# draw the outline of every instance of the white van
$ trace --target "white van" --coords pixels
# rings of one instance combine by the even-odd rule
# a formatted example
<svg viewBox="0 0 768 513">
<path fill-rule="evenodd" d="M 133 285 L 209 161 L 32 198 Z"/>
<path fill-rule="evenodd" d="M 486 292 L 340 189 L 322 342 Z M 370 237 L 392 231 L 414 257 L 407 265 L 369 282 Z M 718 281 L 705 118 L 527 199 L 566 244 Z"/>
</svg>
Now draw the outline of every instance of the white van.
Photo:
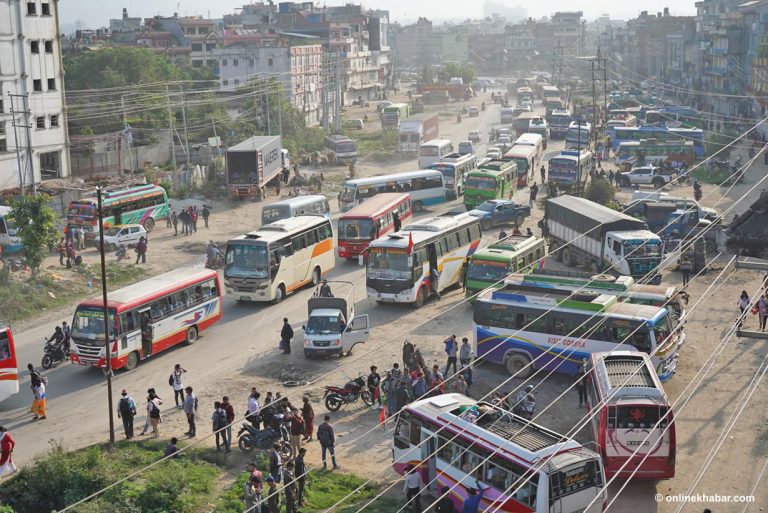
<svg viewBox="0 0 768 513">
<path fill-rule="evenodd" d="M 452 142 L 447 139 L 435 139 L 421 144 L 419 148 L 418 163 L 420 169 L 425 169 L 433 163 L 441 161 L 443 157 L 454 152 L 454 148 Z"/>
<path fill-rule="evenodd" d="M 270 224 L 276 221 L 304 215 L 322 215 L 330 219 L 331 215 L 330 207 L 326 197 L 323 195 L 309 195 L 290 198 L 283 200 L 264 206 L 262 210 L 262 225 Z"/>
<path fill-rule="evenodd" d="M 17 235 L 17 231 L 13 222 L 9 217 L 11 211 L 11 207 L 5 206 L 0 206 L 0 245 L 3 254 L 12 254 L 22 251 L 24 247 L 21 240 Z"/>
</svg>

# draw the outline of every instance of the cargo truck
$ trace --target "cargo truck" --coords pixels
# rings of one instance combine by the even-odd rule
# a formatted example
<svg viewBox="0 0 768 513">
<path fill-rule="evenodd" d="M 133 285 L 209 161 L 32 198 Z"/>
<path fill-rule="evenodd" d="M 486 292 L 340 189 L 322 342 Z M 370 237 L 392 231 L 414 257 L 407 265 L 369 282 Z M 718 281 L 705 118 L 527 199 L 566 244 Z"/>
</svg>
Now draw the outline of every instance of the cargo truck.
<svg viewBox="0 0 768 513">
<path fill-rule="evenodd" d="M 251 197 L 261 198 L 261 190 L 289 164 L 287 152 L 282 149 L 281 136 L 253 136 L 238 144 L 227 149 L 226 156 L 226 176 L 229 194 L 236 198 Z"/>
<path fill-rule="evenodd" d="M 435 139 L 439 136 L 439 117 L 437 113 L 423 113 L 400 121 L 398 149 L 400 153 L 409 154 L 417 154 L 420 146 L 423 143 Z"/>
<path fill-rule="evenodd" d="M 410 106 L 405 103 L 397 103 L 383 108 L 381 115 L 382 130 L 398 130 L 401 121 L 407 119 L 410 115 Z"/>
<path fill-rule="evenodd" d="M 663 246 L 661 238 L 649 230 L 645 222 L 583 198 L 565 195 L 546 200 L 545 216 L 539 224 L 549 244 L 549 254 L 570 267 L 585 265 L 592 274 L 609 273 L 619 275 L 630 275 L 637 279 L 647 276 L 646 282 L 659 283 L 661 279 L 658 268 L 663 256 Z"/>
</svg>

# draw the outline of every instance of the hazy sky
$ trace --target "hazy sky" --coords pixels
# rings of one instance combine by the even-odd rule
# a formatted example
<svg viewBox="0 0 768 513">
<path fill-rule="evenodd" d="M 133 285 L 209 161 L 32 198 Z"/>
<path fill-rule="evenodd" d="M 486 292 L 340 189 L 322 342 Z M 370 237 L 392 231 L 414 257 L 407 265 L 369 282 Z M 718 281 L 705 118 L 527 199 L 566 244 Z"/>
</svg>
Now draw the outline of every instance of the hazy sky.
<svg viewBox="0 0 768 513">
<path fill-rule="evenodd" d="M 131 16 L 150 17 L 156 15 L 170 15 L 177 10 L 180 15 L 200 15 L 218 18 L 247 2 L 247 0 L 185 0 L 179 1 L 171 0 L 65 0 L 59 4 L 61 23 L 68 24 L 81 19 L 89 29 L 107 26 L 109 18 L 120 18 L 123 7 L 127 7 Z M 496 0 L 512 6 L 523 5 L 527 7 L 529 16 L 539 17 L 561 10 L 582 10 L 589 20 L 607 12 L 613 19 L 627 19 L 636 16 L 641 9 L 656 13 L 668 5 L 672 14 L 685 15 L 695 14 L 694 0 L 649 0 L 636 4 L 632 2 L 617 2 L 613 0 L 587 0 L 580 2 L 565 0 L 546 0 L 535 2 L 520 0 Z M 484 0 L 367 0 L 362 3 L 367 6 L 390 10 L 391 20 L 414 20 L 420 16 L 425 16 L 431 19 L 450 19 L 477 18 L 482 16 Z M 342 0 L 329 0 L 318 4 L 337 5 L 347 3 Z"/>
</svg>

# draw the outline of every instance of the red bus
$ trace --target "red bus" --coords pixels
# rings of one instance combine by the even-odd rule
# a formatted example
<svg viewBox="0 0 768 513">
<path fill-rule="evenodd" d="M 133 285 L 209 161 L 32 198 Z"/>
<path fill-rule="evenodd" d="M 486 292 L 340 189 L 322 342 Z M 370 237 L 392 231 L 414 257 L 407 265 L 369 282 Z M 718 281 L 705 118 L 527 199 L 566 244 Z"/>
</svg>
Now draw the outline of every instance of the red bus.
<svg viewBox="0 0 768 513">
<path fill-rule="evenodd" d="M 370 242 L 395 229 L 395 219 L 398 218 L 402 227 L 412 216 L 411 196 L 407 193 L 380 193 L 346 212 L 339 218 L 338 227 L 338 257 L 351 259 L 357 257 L 367 249 Z"/>
<path fill-rule="evenodd" d="M 13 336 L 10 326 L 6 325 L 0 320 L 0 402 L 19 392 L 18 371 L 16 353 Z"/>
<path fill-rule="evenodd" d="M 112 292 L 108 296 L 109 325 L 111 346 L 111 364 L 114 369 L 125 368 L 130 371 L 142 360 L 154 355 L 182 342 L 192 344 L 197 341 L 199 334 L 222 318 L 221 288 L 217 271 L 205 269 L 178 269 Z M 72 324 L 71 343 L 71 361 L 76 364 L 100 367 L 105 367 L 103 300 L 99 297 L 84 301 L 77 306 Z"/>
<path fill-rule="evenodd" d="M 603 460 L 606 477 L 612 477 L 655 480 L 673 478 L 675 473 L 676 442 L 674 421 L 670 404 L 648 354 L 632 351 L 615 351 L 610 353 L 593 353 L 587 365 L 587 406 L 590 411 L 593 433 Z"/>
</svg>

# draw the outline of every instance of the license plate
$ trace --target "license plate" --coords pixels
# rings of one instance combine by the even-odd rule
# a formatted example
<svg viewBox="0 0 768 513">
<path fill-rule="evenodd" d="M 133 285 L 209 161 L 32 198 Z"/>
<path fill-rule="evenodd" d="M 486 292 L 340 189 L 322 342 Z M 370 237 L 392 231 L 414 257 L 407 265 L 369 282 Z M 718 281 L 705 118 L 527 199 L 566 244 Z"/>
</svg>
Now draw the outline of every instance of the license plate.
<svg viewBox="0 0 768 513">
<path fill-rule="evenodd" d="M 250 297 L 246 296 L 241 296 L 240 299 L 240 301 L 249 301 L 250 299 Z"/>
</svg>

